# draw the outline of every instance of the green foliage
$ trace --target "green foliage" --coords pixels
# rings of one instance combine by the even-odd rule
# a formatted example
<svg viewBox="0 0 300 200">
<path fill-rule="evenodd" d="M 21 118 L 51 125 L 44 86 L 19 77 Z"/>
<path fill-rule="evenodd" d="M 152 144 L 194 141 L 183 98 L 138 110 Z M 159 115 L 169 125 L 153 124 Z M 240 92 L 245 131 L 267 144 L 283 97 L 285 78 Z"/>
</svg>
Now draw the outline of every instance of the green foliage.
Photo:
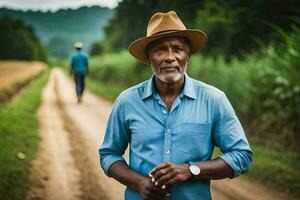
<svg viewBox="0 0 300 200">
<path fill-rule="evenodd" d="M 206 1 L 204 7 L 198 11 L 197 16 L 195 20 L 195 26 L 204 31 L 208 36 L 209 41 L 208 48 L 205 48 L 203 52 L 205 53 L 209 53 L 212 55 L 223 55 L 229 53 L 233 50 L 232 46 L 232 42 L 234 39 L 234 34 L 239 30 L 238 21 L 240 14 L 246 11 L 242 8 L 233 8 L 226 2 Z"/>
<path fill-rule="evenodd" d="M 169 0 L 162 1 L 156 0 L 146 1 L 148 0 L 125 0 L 120 3 L 116 10 L 116 15 L 110 20 L 108 25 L 105 29 L 107 46 L 108 50 L 115 51 L 127 48 L 130 43 L 137 39 L 145 36 L 147 24 L 151 16 L 156 12 L 166 12 L 172 10 L 176 11 L 179 16 L 187 27 L 203 30 L 208 34 L 208 42 L 203 52 L 207 55 L 216 56 L 221 55 L 227 58 L 234 56 L 242 57 L 243 53 L 252 51 L 259 47 L 260 42 L 268 43 L 274 39 L 273 30 L 266 24 L 275 24 L 281 27 L 286 31 L 291 31 L 289 25 L 290 21 L 289 16 L 300 16 L 300 4 L 296 1 L 289 1 L 275 0 L 271 1 L 259 0 L 254 1 L 248 0 L 239 1 L 235 0 L 221 1 L 223 0 L 191 0 L 187 1 L 181 0 L 177 1 Z"/>
<path fill-rule="evenodd" d="M 104 46 L 102 41 L 98 41 L 94 43 L 93 43 L 91 47 L 89 52 L 91 56 L 95 55 L 99 55 L 102 54 L 105 47 L 106 46 Z"/>
<path fill-rule="evenodd" d="M 300 71 L 299 65 L 300 61 L 300 44 L 299 31 L 294 24 L 295 32 L 288 34 L 281 29 L 279 29 L 284 36 L 285 43 L 270 45 L 264 48 L 256 54 L 248 55 L 243 62 L 236 59 L 226 60 L 220 56 L 215 58 L 198 56 L 192 58 L 188 70 L 192 77 L 214 85 L 222 90 L 226 93 L 243 122 L 247 125 L 248 132 L 258 142 L 280 148 L 298 149 L 300 144 L 299 126 L 300 122 L 300 81 L 299 83 Z"/>
<path fill-rule="evenodd" d="M 282 140 L 287 141 L 285 144 L 292 145 L 296 148 L 299 148 L 300 140 L 300 84 L 299 80 L 300 76 L 300 69 L 299 65 L 300 61 L 300 32 L 299 25 L 300 19 L 297 23 L 292 25 L 295 31 L 292 33 L 288 34 L 278 27 L 275 28 L 283 37 L 285 44 L 281 46 L 270 45 L 260 53 L 265 57 L 257 56 L 263 60 L 260 64 L 255 76 L 253 76 L 253 81 L 256 85 L 253 91 L 253 97 L 259 100 L 259 103 L 253 105 L 252 112 L 258 116 L 259 122 L 265 124 L 262 128 L 257 130 L 261 136 L 263 132 L 267 130 L 273 134 L 271 135 L 264 135 L 265 138 L 270 137 L 277 140 L 279 145 L 283 145 Z"/>
<path fill-rule="evenodd" d="M 70 60 L 66 58 L 62 58 L 50 56 L 49 57 L 47 61 L 48 66 L 51 67 L 70 67 Z"/>
<path fill-rule="evenodd" d="M 0 20 L 0 30 L 1 28 L 0 37 L 0 44 L 1 42 L 0 51 L 0 59 L 9 59 L 32 60 L 40 60 L 45 61 L 47 57 L 47 52 L 35 34 L 34 30 L 30 27 L 24 24 L 22 21 L 13 19 L 8 17 L 5 17 Z"/>
<path fill-rule="evenodd" d="M 126 89 L 127 88 L 122 85 L 114 84 L 102 83 L 104 82 L 100 83 L 97 80 L 87 77 L 86 82 L 87 87 L 92 91 L 100 96 L 105 98 L 110 101 L 113 102 L 120 93 L 122 91 Z"/>
<path fill-rule="evenodd" d="M 190 64 L 188 68 L 188 72 L 190 76 L 198 80 L 211 84 L 225 92 L 228 97 L 240 116 L 246 119 L 249 111 L 249 105 L 251 105 L 251 97 L 250 90 L 252 86 L 250 80 L 250 76 L 255 69 L 254 64 L 250 61 L 246 62 L 242 62 L 236 59 L 233 59 L 227 62 L 224 57 L 204 57 L 200 55 L 191 57 Z"/>
<path fill-rule="evenodd" d="M 146 35 L 146 31 L 147 23 L 151 16 L 156 12 L 167 12 L 171 10 L 175 10 L 186 23 L 187 26 L 191 25 L 194 18 L 195 18 L 197 9 L 201 7 L 203 1 L 195 0 L 176 0 L 178 1 L 170 0 L 166 0 L 162 1 L 158 0 L 125 0 L 120 3 L 116 9 L 116 14 L 110 21 L 107 27 L 105 28 L 106 38 L 108 44 L 109 50 L 113 50 L 113 51 L 122 49 L 127 48 L 130 43 L 135 40 Z"/>
<path fill-rule="evenodd" d="M 107 84 L 114 83 L 119 85 L 123 85 L 123 87 L 128 87 L 138 83 L 141 80 L 147 80 L 151 73 L 151 69 L 149 67 L 139 63 L 132 57 L 131 57 L 127 51 L 123 51 L 119 53 L 110 54 L 106 54 L 100 57 L 92 57 L 90 64 L 91 65 L 90 70 L 91 71 L 90 76 L 94 79 L 99 80 Z"/>
<path fill-rule="evenodd" d="M 37 145 L 39 140 L 38 133 L 38 122 L 35 114 L 40 104 L 40 94 L 43 87 L 47 80 L 48 71 L 30 85 L 30 86 L 26 91 L 26 93 L 17 100 L 7 104 L 3 107 L 0 108 L 0 144 L 1 148 L 0 155 L 0 197 L 4 200 L 9 200 L 13 199 L 18 200 L 24 199 L 28 185 L 30 164 L 34 157 L 37 150 Z M 16 155 L 20 152 L 24 153 L 26 156 L 25 160 L 18 159 Z"/>
<path fill-rule="evenodd" d="M 289 16 L 300 16 L 299 10 L 300 6 L 296 1 L 291 1 L 287 2 L 279 0 L 269 1 L 260 0 L 254 1 L 242 1 L 230 0 L 225 2 L 218 0 L 205 0 L 203 8 L 198 10 L 197 16 L 195 20 L 195 27 L 205 31 L 208 36 L 208 43 L 204 51 L 205 54 L 216 55 L 222 55 L 228 57 L 233 55 L 238 56 L 242 56 L 244 52 L 252 51 L 259 47 L 261 42 L 268 43 L 274 39 L 274 32 L 267 24 L 275 24 L 281 27 L 286 31 L 291 31 L 289 25 L 290 23 Z"/>
</svg>

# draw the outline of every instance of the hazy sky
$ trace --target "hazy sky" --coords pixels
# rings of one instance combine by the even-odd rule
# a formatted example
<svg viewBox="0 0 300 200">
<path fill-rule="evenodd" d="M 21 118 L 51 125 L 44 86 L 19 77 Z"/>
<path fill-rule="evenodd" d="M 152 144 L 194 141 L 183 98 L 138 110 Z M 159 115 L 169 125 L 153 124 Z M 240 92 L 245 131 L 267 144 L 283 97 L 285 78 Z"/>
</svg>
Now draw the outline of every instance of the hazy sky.
<svg viewBox="0 0 300 200">
<path fill-rule="evenodd" d="M 29 10 L 27 9 L 36 10 L 41 10 L 45 11 L 48 10 L 55 11 L 61 8 L 77 8 L 83 6 L 87 6 L 96 5 L 103 6 L 111 8 L 115 8 L 121 0 L 0 0 L 0 7 L 7 7 L 16 9 Z"/>
</svg>

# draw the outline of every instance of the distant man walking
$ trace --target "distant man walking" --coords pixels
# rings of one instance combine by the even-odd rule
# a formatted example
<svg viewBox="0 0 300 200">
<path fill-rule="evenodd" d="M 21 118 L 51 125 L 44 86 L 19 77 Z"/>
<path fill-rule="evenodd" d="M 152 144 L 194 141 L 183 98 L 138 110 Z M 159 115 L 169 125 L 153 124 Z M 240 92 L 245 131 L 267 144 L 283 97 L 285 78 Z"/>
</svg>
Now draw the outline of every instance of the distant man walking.
<svg viewBox="0 0 300 200">
<path fill-rule="evenodd" d="M 75 74 L 74 75 L 76 87 L 76 92 L 78 100 L 78 103 L 80 103 L 82 99 L 82 95 L 85 87 L 84 78 L 85 80 L 85 75 L 89 73 L 88 62 L 88 55 L 82 51 L 83 44 L 79 42 L 78 42 L 74 44 L 74 48 L 76 49 L 76 52 L 72 55 L 71 60 L 71 73 Z"/>
</svg>

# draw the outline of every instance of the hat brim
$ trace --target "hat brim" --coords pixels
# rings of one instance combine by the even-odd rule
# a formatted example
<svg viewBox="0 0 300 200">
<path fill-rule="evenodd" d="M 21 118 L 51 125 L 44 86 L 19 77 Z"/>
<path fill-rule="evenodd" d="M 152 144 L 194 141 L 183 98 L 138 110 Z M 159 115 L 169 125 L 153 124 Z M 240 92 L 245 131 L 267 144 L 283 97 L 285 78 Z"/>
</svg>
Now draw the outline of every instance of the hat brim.
<svg viewBox="0 0 300 200">
<path fill-rule="evenodd" d="M 191 29 L 186 29 L 188 30 L 183 30 L 169 31 L 160 33 L 147 37 L 141 38 L 131 43 L 128 49 L 131 54 L 136 58 L 142 62 L 146 64 L 150 64 L 149 63 L 148 55 L 146 53 L 146 49 L 147 45 L 156 40 L 164 37 L 173 36 L 183 37 L 187 38 L 190 42 L 190 53 L 193 54 L 200 50 L 202 48 L 203 48 L 207 40 L 207 37 L 205 33 L 199 30 Z"/>
</svg>

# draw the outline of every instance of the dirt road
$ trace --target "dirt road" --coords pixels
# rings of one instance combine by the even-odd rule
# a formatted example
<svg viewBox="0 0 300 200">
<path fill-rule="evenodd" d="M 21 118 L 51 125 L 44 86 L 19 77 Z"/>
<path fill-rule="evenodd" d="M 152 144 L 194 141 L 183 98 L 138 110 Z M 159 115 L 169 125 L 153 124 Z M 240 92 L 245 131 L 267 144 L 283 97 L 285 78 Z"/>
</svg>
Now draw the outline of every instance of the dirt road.
<svg viewBox="0 0 300 200">
<path fill-rule="evenodd" d="M 39 111 L 39 116 L 41 123 L 40 133 L 41 141 L 37 157 L 33 162 L 32 175 L 32 185 L 26 198 L 27 199 L 64 200 L 82 199 L 101 200 L 119 200 L 123 199 L 123 195 L 124 187 L 112 179 L 106 177 L 99 166 L 98 153 L 98 148 L 102 141 L 105 126 L 112 104 L 96 96 L 89 92 L 85 93 L 82 104 L 77 104 L 75 96 L 73 83 L 66 77 L 62 71 L 58 69 L 53 69 L 48 82 L 44 89 L 42 96 L 43 102 Z M 287 199 L 287 197 L 273 189 L 251 182 L 247 179 L 243 178 L 238 178 L 234 180 L 215 181 L 212 185 L 214 199 L 219 200 L 227 200 L 231 199 L 248 200 L 252 199 L 259 200 L 266 200 Z"/>
</svg>

